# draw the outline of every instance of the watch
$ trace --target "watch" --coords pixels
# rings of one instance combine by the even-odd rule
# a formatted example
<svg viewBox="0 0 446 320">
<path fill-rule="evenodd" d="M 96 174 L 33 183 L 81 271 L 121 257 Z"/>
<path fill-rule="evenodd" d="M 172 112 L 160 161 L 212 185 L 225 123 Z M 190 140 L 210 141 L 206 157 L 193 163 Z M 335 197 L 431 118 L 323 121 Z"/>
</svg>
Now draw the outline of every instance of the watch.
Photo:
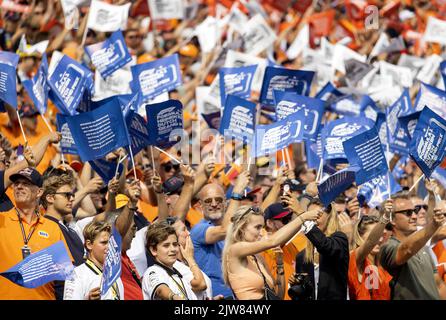
<svg viewBox="0 0 446 320">
<path fill-rule="evenodd" d="M 232 193 L 231 198 L 232 200 L 241 201 L 243 199 L 243 195 L 238 193 Z"/>
</svg>

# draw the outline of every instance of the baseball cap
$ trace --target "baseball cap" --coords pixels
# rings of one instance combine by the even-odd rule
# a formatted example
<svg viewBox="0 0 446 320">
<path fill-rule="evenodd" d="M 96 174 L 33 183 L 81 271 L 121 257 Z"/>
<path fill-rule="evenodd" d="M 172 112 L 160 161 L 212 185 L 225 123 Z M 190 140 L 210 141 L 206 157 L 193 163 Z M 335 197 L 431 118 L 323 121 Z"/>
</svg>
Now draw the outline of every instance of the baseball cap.
<svg viewBox="0 0 446 320">
<path fill-rule="evenodd" d="M 264 212 L 264 216 L 265 220 L 268 219 L 280 219 L 292 213 L 280 203 L 274 203 L 267 207 Z"/>
<path fill-rule="evenodd" d="M 28 180 L 29 181 L 33 184 L 39 187 L 42 187 L 43 181 L 42 177 L 38 171 L 33 168 L 29 167 L 27 167 L 14 174 L 10 176 L 10 180 L 13 182 L 17 181 L 19 178 L 23 178 Z"/>
<path fill-rule="evenodd" d="M 178 176 L 172 176 L 172 177 L 166 180 L 163 184 L 163 191 L 166 195 L 179 194 L 181 191 L 184 181 L 182 177 Z"/>
</svg>

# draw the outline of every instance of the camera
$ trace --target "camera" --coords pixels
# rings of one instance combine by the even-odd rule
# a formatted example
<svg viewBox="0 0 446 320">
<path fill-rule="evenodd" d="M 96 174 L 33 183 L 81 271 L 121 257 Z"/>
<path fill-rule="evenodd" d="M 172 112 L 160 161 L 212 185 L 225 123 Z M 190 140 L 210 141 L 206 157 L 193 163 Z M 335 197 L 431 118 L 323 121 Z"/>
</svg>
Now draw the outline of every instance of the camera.
<svg viewBox="0 0 446 320">
<path fill-rule="evenodd" d="M 288 295 L 290 296 L 292 300 L 314 300 L 314 287 L 311 280 L 310 276 L 307 274 L 305 274 L 300 273 L 295 275 L 295 281 L 293 285 L 288 289 Z"/>
</svg>

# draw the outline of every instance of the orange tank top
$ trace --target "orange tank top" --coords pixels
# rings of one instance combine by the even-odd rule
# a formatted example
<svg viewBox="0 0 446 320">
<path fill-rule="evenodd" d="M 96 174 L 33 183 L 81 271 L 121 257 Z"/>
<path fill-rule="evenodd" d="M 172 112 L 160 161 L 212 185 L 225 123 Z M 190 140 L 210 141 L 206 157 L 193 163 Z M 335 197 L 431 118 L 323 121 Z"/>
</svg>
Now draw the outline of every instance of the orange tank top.
<svg viewBox="0 0 446 320">
<path fill-rule="evenodd" d="M 359 270 L 356 261 L 356 250 L 352 250 L 350 254 L 348 277 L 349 296 L 351 300 L 390 300 L 391 294 L 391 290 L 389 284 L 392 278 L 381 266 L 376 267 L 366 259 L 364 263 L 364 271 L 362 272 L 361 281 L 359 279 Z"/>
</svg>

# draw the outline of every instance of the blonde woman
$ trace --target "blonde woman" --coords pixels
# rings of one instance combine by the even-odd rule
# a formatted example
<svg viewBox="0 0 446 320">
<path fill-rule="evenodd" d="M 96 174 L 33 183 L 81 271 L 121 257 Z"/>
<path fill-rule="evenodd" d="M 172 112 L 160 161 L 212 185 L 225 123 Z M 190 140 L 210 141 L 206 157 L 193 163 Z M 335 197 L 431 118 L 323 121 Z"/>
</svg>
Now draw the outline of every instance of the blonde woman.
<svg viewBox="0 0 446 320">
<path fill-rule="evenodd" d="M 391 292 L 389 284 L 392 278 L 387 271 L 379 265 L 378 253 L 383 242 L 386 225 L 390 222 L 390 213 L 393 209 L 393 200 L 390 199 L 385 202 L 381 213 L 381 217 L 364 215 L 355 225 L 353 232 L 352 249 L 350 253 L 349 271 L 348 276 L 349 296 L 351 300 L 390 300 Z"/>
<path fill-rule="evenodd" d="M 349 260 L 349 245 L 348 238 L 345 233 L 341 231 L 339 218 L 335 209 L 330 205 L 326 209 L 318 198 L 313 198 L 308 206 L 308 210 L 312 211 L 317 210 L 323 210 L 323 214 L 314 222 L 304 224 L 304 232 L 308 240 L 306 249 L 299 253 L 296 258 L 296 274 L 291 282 L 292 290 L 297 293 L 292 298 L 299 300 L 346 300 L 347 296 L 347 279 Z"/>
<path fill-rule="evenodd" d="M 258 253 L 284 244 L 294 236 L 299 230 L 304 222 L 316 220 L 321 213 L 318 210 L 295 212 L 299 216 L 290 222 L 268 238 L 261 238 L 261 232 L 264 226 L 264 218 L 262 212 L 257 208 L 246 206 L 241 206 L 231 219 L 231 223 L 227 232 L 223 253 L 222 266 L 223 276 L 226 284 L 230 286 L 236 299 L 243 300 L 250 300 L 267 299 L 265 289 L 266 287 L 279 297 L 283 297 L 285 282 L 282 275 L 279 279 L 278 283 L 274 283 L 273 279 Z"/>
</svg>

